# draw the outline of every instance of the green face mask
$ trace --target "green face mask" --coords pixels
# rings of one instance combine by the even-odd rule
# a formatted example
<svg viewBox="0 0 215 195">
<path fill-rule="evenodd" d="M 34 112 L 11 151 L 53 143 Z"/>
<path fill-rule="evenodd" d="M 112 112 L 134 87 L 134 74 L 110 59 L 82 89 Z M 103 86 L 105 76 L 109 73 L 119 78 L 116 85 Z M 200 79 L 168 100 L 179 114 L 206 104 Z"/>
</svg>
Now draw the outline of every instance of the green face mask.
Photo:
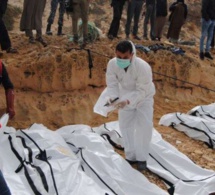
<svg viewBox="0 0 215 195">
<path fill-rule="evenodd" d="M 123 69 L 126 68 L 131 64 L 130 59 L 124 59 L 116 58 L 117 62 L 117 64 L 119 67 Z"/>
</svg>

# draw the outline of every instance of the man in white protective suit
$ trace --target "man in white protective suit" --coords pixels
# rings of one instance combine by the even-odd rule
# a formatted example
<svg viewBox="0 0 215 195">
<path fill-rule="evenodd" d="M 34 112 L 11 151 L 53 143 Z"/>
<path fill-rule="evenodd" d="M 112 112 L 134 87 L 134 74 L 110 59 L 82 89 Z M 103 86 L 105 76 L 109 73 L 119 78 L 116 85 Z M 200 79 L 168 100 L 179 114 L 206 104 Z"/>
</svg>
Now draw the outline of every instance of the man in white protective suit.
<svg viewBox="0 0 215 195">
<path fill-rule="evenodd" d="M 150 142 L 152 137 L 153 123 L 153 105 L 154 101 L 153 97 L 155 93 L 155 88 L 152 79 L 152 72 L 151 68 L 147 62 L 136 56 L 136 50 L 132 42 L 128 41 L 122 41 L 117 44 L 116 49 L 116 57 L 110 60 L 108 63 L 106 75 L 107 93 L 109 98 L 107 104 L 113 106 L 114 103 L 115 108 L 119 109 L 119 125 L 122 135 L 124 142 L 124 148 L 126 160 L 131 164 L 137 163 L 137 168 L 140 172 L 146 169 L 147 164 L 146 162 L 149 154 L 149 150 Z M 117 102 L 113 103 L 113 99 L 119 98 Z"/>
</svg>

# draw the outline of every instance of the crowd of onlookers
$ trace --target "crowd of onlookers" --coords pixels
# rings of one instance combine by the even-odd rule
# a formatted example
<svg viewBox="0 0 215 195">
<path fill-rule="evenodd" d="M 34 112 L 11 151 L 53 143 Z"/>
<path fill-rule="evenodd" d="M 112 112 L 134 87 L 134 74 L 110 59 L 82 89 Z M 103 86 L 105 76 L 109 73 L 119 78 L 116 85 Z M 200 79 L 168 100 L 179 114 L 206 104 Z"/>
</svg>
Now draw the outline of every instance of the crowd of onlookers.
<svg viewBox="0 0 215 195">
<path fill-rule="evenodd" d="M 111 40 L 118 37 L 121 20 L 124 7 L 127 5 L 127 15 L 125 25 L 125 39 L 150 40 L 161 41 L 163 34 L 163 29 L 167 21 L 169 22 L 167 36 L 168 40 L 173 43 L 178 43 L 180 33 L 181 29 L 185 22 L 188 14 L 188 9 L 184 0 L 176 0 L 168 6 L 167 0 L 111 0 L 111 4 L 113 11 L 113 18 L 106 36 Z M 51 29 L 56 13 L 56 12 L 59 5 L 59 14 L 57 35 L 64 35 L 62 31 L 63 27 L 63 19 L 65 11 L 69 8 L 72 16 L 72 22 L 73 42 L 77 44 L 80 37 L 78 33 L 78 22 L 79 16 L 82 20 L 82 35 L 83 37 L 82 46 L 85 46 L 88 42 L 88 12 L 90 0 L 51 0 L 51 7 L 50 14 L 47 20 L 46 35 L 53 35 Z M 42 18 L 46 3 L 46 0 L 24 0 L 23 6 L 23 10 L 20 22 L 20 30 L 25 32 L 26 35 L 29 39 L 29 43 L 33 44 L 39 41 L 44 47 L 48 46 L 42 35 Z M 200 59 L 208 58 L 213 59 L 210 53 L 210 48 L 214 46 L 215 7 L 215 3 L 214 0 L 202 0 L 201 19 L 202 29 L 200 41 Z M 8 0 L 0 0 L 0 42 L 2 50 L 5 50 L 9 53 L 17 53 L 17 50 L 11 46 L 11 42 L 6 28 L 2 19 L 6 11 Z M 144 17 L 143 28 L 143 35 L 139 37 L 138 30 L 141 17 Z M 34 37 L 33 30 L 36 30 L 36 37 Z M 204 48 L 204 42 L 207 37 L 205 49 Z"/>
</svg>

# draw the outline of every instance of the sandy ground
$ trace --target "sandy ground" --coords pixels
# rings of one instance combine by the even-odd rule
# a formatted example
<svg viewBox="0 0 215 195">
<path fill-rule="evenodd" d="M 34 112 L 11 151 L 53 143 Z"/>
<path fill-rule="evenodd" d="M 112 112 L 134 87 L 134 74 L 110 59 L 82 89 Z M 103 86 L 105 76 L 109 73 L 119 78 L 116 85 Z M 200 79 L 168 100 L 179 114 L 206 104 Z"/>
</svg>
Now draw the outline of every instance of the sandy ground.
<svg viewBox="0 0 215 195">
<path fill-rule="evenodd" d="M 92 54 L 93 61 L 92 78 L 89 78 L 88 57 L 86 51 L 73 50 L 67 52 L 68 48 L 76 47 L 72 43 L 68 43 L 67 36 L 59 37 L 55 35 L 51 37 L 46 36 L 44 37 L 48 43 L 48 47 L 44 48 L 38 43 L 34 45 L 29 44 L 27 39 L 22 32 L 19 31 L 19 17 L 16 21 L 14 30 L 10 34 L 14 46 L 19 50 L 19 54 L 4 54 L 3 58 L 15 87 L 15 93 L 16 97 L 15 101 L 16 117 L 8 123 L 17 128 L 26 128 L 33 123 L 41 123 L 54 130 L 62 126 L 70 124 L 85 124 L 93 126 L 97 126 L 106 122 L 117 120 L 117 113 L 113 113 L 107 118 L 98 115 L 93 112 L 93 107 L 100 94 L 105 86 L 105 75 L 106 65 L 109 59 L 103 54 L 113 58 L 115 46 L 119 40 L 110 41 L 106 39 L 99 40 L 94 43 L 87 46 L 92 52 L 98 52 Z M 208 88 L 215 90 L 215 62 L 210 60 L 200 61 L 198 57 L 198 45 L 200 29 L 197 25 L 199 21 L 193 13 L 200 12 L 198 5 L 194 8 L 190 6 L 191 11 L 187 22 L 182 30 L 181 37 L 186 40 L 196 40 L 196 46 L 180 46 L 186 51 L 185 56 L 175 55 L 168 51 L 162 50 L 145 54 L 138 51 L 138 55 L 144 59 L 151 65 L 157 92 L 155 96 L 154 117 L 154 126 L 162 135 L 165 140 L 169 142 L 185 154 L 197 164 L 205 168 L 215 170 L 215 154 L 213 150 L 208 148 L 203 142 L 196 141 L 177 131 L 167 127 L 158 126 L 159 119 L 165 114 L 173 112 L 185 112 L 198 105 L 205 105 L 214 102 L 215 93 L 211 91 L 202 89 L 188 84 L 165 77 L 157 75 L 157 72 Z M 106 34 L 111 18 L 111 10 L 109 5 L 101 0 L 99 0 L 101 10 L 106 10 L 107 15 L 100 15 L 100 27 Z M 152 173 L 147 171 L 142 173 L 150 180 L 166 190 L 165 184 Z M 0 92 L 0 114 L 3 114 L 5 109 L 5 102 L 4 91 L 1 87 Z M 65 14 L 65 22 L 64 31 L 70 34 L 71 28 L 71 20 Z M 44 15 L 44 31 L 50 7 L 50 0 L 47 0 L 47 6 Z M 23 0 L 11 0 L 10 3 L 21 7 Z M 155 43 L 148 41 L 139 41 L 138 44 L 150 45 Z M 89 19 L 92 21 L 98 20 L 97 15 L 91 14 Z M 56 33 L 57 25 L 56 20 L 52 30 Z M 120 31 L 120 36 L 124 38 L 123 28 L 123 24 Z M 189 1 L 190 5 L 197 2 L 199 6 L 199 1 Z M 164 37 L 163 42 L 165 45 L 167 42 Z M 93 2 L 92 8 L 96 6 Z M 200 18 L 200 13 L 196 15 Z M 121 151 L 117 151 L 122 155 Z"/>
</svg>

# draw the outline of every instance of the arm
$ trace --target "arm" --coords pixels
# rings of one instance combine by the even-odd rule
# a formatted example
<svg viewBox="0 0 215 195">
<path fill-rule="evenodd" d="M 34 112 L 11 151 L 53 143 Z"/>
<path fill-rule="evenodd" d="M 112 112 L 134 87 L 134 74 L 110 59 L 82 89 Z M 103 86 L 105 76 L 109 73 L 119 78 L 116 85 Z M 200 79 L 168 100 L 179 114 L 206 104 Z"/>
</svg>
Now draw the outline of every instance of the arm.
<svg viewBox="0 0 215 195">
<path fill-rule="evenodd" d="M 177 4 L 177 2 L 173 2 L 175 3 L 171 4 L 170 8 L 169 6 L 169 11 L 172 11 L 170 12 L 174 11 L 175 7 Z"/>
<path fill-rule="evenodd" d="M 114 66 L 113 66 L 115 62 L 113 58 L 112 60 L 109 61 L 107 68 L 106 74 L 106 78 L 107 90 L 110 97 L 111 98 L 115 99 L 113 98 L 119 97 L 119 83 L 117 77 L 117 76 L 114 70 Z"/>
</svg>

